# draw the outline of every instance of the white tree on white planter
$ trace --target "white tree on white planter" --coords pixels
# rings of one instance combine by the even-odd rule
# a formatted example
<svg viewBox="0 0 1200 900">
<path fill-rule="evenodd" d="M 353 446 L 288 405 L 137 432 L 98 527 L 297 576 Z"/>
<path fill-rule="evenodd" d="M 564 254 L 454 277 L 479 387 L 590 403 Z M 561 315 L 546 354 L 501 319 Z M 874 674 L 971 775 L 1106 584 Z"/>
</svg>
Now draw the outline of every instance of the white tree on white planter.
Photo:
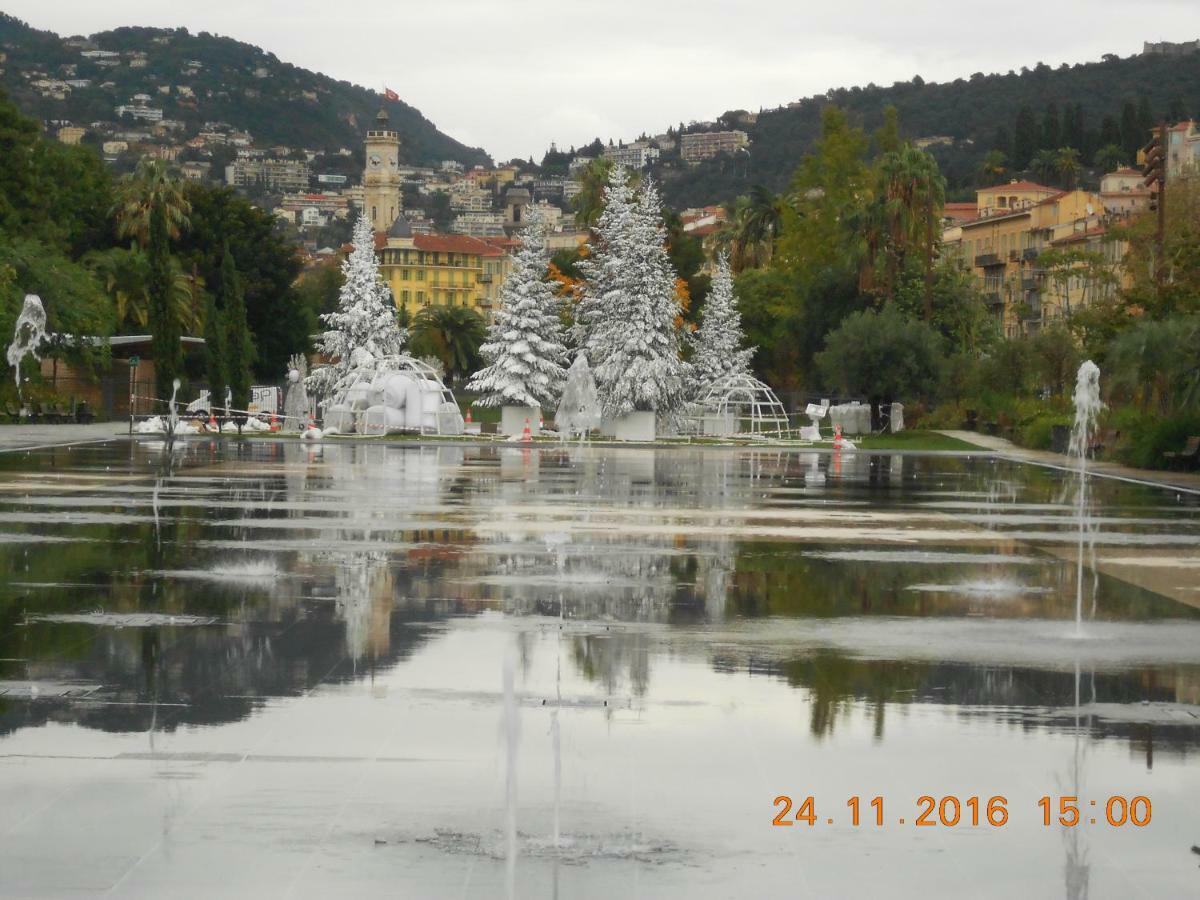
<svg viewBox="0 0 1200 900">
<path fill-rule="evenodd" d="M 717 259 L 717 270 L 703 308 L 700 326 L 692 338 L 693 353 L 692 362 L 691 396 L 697 398 L 717 381 L 732 375 L 749 374 L 754 348 L 743 348 L 745 338 L 733 286 L 733 281 L 727 257 L 723 253 Z"/>
<path fill-rule="evenodd" d="M 567 355 L 559 312 L 559 302 L 552 285 L 546 280 L 549 258 L 543 221 L 535 213 L 522 235 L 522 246 L 514 256 L 513 267 L 501 287 L 499 311 L 480 350 L 487 365 L 472 376 L 466 388 L 482 393 L 478 402 L 482 406 L 508 406 L 539 407 L 552 406 L 560 393 L 565 374 L 563 363 Z"/>
<path fill-rule="evenodd" d="M 601 233 L 602 240 L 585 268 L 589 293 L 597 300 L 595 312 L 590 312 L 587 352 L 592 360 L 604 415 L 614 419 L 635 411 L 653 411 L 661 418 L 672 419 L 684 406 L 690 366 L 680 358 L 680 336 L 675 321 L 682 311 L 676 291 L 676 277 L 667 254 L 659 194 L 648 179 L 632 207 L 611 217 L 612 234 Z M 593 280 L 604 290 L 593 294 Z"/>
<path fill-rule="evenodd" d="M 354 248 L 342 266 L 344 280 L 336 310 L 320 317 L 326 329 L 318 341 L 317 348 L 330 362 L 315 368 L 306 380 L 306 386 L 316 395 L 336 400 L 358 381 L 371 378 L 389 358 L 402 355 L 407 338 L 407 331 L 398 325 L 395 306 L 389 287 L 381 280 L 374 245 L 374 236 L 369 220 L 361 214 L 355 224 L 352 240 Z"/>
</svg>

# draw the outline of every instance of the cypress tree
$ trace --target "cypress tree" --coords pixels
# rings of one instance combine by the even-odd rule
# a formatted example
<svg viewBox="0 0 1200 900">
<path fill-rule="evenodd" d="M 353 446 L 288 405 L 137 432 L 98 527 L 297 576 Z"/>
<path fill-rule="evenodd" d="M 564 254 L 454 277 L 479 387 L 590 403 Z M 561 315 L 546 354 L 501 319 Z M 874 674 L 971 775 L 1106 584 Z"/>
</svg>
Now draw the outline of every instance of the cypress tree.
<svg viewBox="0 0 1200 900">
<path fill-rule="evenodd" d="M 209 406 L 210 412 L 215 415 L 217 409 L 225 406 L 226 385 L 225 322 L 214 297 L 211 293 L 207 296 L 205 319 L 205 351 L 206 373 L 210 393 Z"/>
<path fill-rule="evenodd" d="M 1123 141 L 1120 127 L 1116 119 L 1110 115 L 1105 115 L 1102 121 L 1099 138 L 1099 146 L 1102 147 L 1112 145 L 1123 148 Z"/>
<path fill-rule="evenodd" d="M 148 268 L 147 290 L 149 305 L 149 321 L 152 333 L 152 351 L 156 370 L 155 394 L 160 400 L 172 396 L 174 380 L 182 376 L 183 360 L 180 323 L 172 301 L 172 274 L 167 221 L 161 200 L 156 200 L 152 206 L 147 250 Z"/>
<path fill-rule="evenodd" d="M 1133 102 L 1127 101 L 1123 106 L 1121 118 L 1121 145 L 1128 159 L 1136 158 L 1137 150 L 1143 145 L 1142 134 L 1139 127 L 1137 111 Z"/>
<path fill-rule="evenodd" d="M 250 400 L 251 368 L 254 352 L 247 320 L 243 291 L 232 256 L 226 243 L 220 269 L 221 299 L 224 310 L 226 370 L 231 394 L 231 405 L 234 410 L 247 410 Z M 233 417 L 240 429 L 246 418 L 245 412 L 234 412 Z"/>
<path fill-rule="evenodd" d="M 1056 103 L 1052 102 L 1047 105 L 1043 120 L 1040 149 L 1051 150 L 1058 150 L 1062 145 L 1058 111 Z"/>
<path fill-rule="evenodd" d="M 1028 105 L 1023 105 L 1017 115 L 1014 132 L 1012 159 L 1014 169 L 1019 170 L 1026 169 L 1037 150 L 1040 136 L 1033 111 Z"/>
<path fill-rule="evenodd" d="M 1137 116 L 1139 148 L 1149 141 L 1151 134 L 1151 130 L 1159 123 L 1152 111 L 1146 95 L 1140 95 L 1138 103 Z"/>
</svg>

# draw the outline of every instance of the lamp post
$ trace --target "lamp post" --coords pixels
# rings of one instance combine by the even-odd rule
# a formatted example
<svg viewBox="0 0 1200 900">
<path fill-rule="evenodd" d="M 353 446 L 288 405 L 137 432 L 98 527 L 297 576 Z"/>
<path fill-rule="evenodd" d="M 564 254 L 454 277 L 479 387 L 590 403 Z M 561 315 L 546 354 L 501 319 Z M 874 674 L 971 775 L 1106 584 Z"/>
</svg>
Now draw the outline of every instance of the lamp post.
<svg viewBox="0 0 1200 900">
<path fill-rule="evenodd" d="M 140 360 L 138 356 L 134 355 L 129 358 L 129 415 L 128 434 L 132 437 L 134 420 L 134 412 L 136 373 Z"/>
</svg>

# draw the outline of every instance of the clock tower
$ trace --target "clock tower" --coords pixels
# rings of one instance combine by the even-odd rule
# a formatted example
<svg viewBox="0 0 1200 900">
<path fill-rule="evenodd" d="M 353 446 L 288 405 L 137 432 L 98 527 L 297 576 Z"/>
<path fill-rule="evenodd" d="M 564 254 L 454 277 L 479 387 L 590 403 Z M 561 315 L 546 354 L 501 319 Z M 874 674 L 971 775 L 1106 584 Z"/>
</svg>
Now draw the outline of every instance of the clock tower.
<svg viewBox="0 0 1200 900">
<path fill-rule="evenodd" d="M 374 232 L 386 232 L 401 214 L 401 180 L 398 157 L 400 141 L 398 133 L 390 128 L 389 117 L 382 107 L 375 118 L 374 125 L 367 133 L 365 148 L 366 162 L 363 179 L 364 214 L 370 218 Z"/>
</svg>

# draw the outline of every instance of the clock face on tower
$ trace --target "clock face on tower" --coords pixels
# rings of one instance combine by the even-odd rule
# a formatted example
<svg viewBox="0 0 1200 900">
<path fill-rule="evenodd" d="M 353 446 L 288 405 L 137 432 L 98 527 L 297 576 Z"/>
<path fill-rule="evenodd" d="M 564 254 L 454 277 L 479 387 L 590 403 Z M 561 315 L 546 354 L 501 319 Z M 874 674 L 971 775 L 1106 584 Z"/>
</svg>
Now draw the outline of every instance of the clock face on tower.
<svg viewBox="0 0 1200 900">
<path fill-rule="evenodd" d="M 382 159 L 376 154 L 372 154 L 369 159 L 369 163 L 372 168 L 377 168 L 381 165 Z"/>
<path fill-rule="evenodd" d="M 397 167 L 397 157 L 393 155 L 388 157 L 389 166 L 393 168 Z"/>
</svg>

